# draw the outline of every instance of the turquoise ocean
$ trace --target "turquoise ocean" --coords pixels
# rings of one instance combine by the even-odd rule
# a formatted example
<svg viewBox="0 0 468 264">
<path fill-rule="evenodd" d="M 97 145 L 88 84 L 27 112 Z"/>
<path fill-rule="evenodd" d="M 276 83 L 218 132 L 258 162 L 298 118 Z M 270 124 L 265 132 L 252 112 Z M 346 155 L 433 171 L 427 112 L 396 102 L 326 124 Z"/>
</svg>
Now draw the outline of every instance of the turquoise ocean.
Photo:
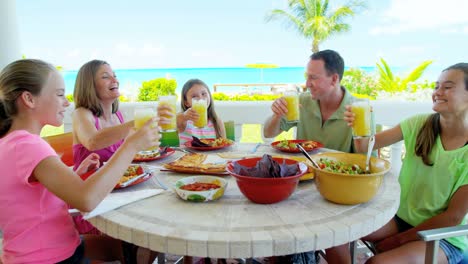
<svg viewBox="0 0 468 264">
<path fill-rule="evenodd" d="M 143 81 L 147 81 L 158 78 L 171 78 L 177 81 L 176 93 L 180 94 L 182 87 L 187 80 L 194 78 L 200 79 L 206 83 L 211 90 L 214 84 L 234 84 L 289 83 L 300 84 L 305 83 L 304 75 L 305 71 L 305 67 L 289 67 L 269 68 L 263 69 L 238 67 L 240 68 L 175 68 L 153 69 L 114 69 L 119 80 L 121 93 L 125 95 L 136 94 Z M 72 71 L 62 71 L 64 77 L 66 88 L 66 94 L 72 94 L 78 70 Z M 230 93 L 243 92 L 241 87 L 220 87 L 217 91 Z M 375 73 L 377 67 L 371 66 L 362 66 L 361 69 L 369 73 Z M 269 91 L 270 87 L 260 86 L 252 88 L 263 92 Z M 393 69 L 398 73 L 401 69 L 397 68 Z"/>
</svg>

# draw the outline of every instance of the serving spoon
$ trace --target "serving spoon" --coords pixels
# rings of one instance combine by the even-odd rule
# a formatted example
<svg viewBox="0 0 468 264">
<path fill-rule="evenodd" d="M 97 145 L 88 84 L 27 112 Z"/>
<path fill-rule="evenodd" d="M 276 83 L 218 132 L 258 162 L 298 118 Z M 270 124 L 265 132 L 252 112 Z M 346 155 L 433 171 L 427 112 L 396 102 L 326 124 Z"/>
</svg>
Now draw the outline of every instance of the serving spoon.
<svg viewBox="0 0 468 264">
<path fill-rule="evenodd" d="M 307 152 L 300 144 L 301 143 L 296 143 L 296 146 L 309 161 L 311 161 L 311 162 L 315 168 L 319 169 L 320 168 L 317 163 L 313 160 Z"/>
<path fill-rule="evenodd" d="M 369 140 L 367 154 L 365 166 L 365 169 L 366 173 L 370 174 L 370 158 L 372 153 L 373 147 L 375 143 L 375 137 L 376 136 L 372 135 Z"/>
</svg>

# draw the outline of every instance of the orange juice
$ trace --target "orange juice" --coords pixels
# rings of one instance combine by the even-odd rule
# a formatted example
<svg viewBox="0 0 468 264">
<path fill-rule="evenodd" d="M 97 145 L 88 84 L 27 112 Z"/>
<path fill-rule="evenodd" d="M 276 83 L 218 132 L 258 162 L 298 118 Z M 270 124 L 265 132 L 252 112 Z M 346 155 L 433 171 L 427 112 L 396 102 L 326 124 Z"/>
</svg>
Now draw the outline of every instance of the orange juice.
<svg viewBox="0 0 468 264">
<path fill-rule="evenodd" d="M 155 116 L 156 116 L 156 114 L 155 110 L 150 107 L 145 108 L 141 107 L 142 108 L 135 108 L 134 117 L 134 127 L 137 129 L 141 128 L 148 120 Z"/>
<path fill-rule="evenodd" d="M 197 100 L 196 99 L 192 99 L 192 109 L 196 111 L 199 115 L 199 119 L 194 122 L 194 126 L 201 128 L 205 127 L 207 124 L 207 103 L 205 99 L 201 99 Z"/>
<path fill-rule="evenodd" d="M 351 110 L 355 114 L 355 118 L 352 129 L 353 131 L 353 136 L 358 137 L 366 137 L 371 135 L 371 108 L 369 104 L 368 100 L 363 100 L 361 101 L 353 102 Z"/>
<path fill-rule="evenodd" d="M 285 92 L 284 97 L 287 103 L 287 107 L 288 111 L 286 115 L 286 120 L 289 121 L 298 121 L 299 119 L 299 98 L 297 92 L 293 91 L 288 91 L 290 92 Z"/>
<path fill-rule="evenodd" d="M 161 129 L 164 131 L 175 131 L 176 129 L 176 96 L 160 96 L 159 99 L 159 104 L 162 105 L 166 105 L 170 107 L 171 108 L 171 112 L 173 115 L 172 117 L 166 116 L 163 117 L 170 118 L 171 118 L 171 122 L 168 124 L 160 124 Z"/>
<path fill-rule="evenodd" d="M 156 116 L 156 110 L 151 107 L 136 107 L 134 113 L 134 125 L 135 129 L 139 129 L 140 128 L 149 120 L 155 116 Z M 150 151 L 152 151 L 153 150 L 157 148 L 151 148 L 147 150 Z"/>
</svg>

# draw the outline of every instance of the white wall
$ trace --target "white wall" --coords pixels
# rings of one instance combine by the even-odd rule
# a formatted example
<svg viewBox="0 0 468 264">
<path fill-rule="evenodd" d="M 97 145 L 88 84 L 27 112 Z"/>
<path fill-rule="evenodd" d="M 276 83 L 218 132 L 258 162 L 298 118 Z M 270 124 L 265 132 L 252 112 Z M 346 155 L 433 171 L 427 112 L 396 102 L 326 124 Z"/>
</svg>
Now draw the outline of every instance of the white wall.
<svg viewBox="0 0 468 264">
<path fill-rule="evenodd" d="M 16 0 L 1 0 L 0 3 L 0 70 L 4 68 L 8 64 L 16 60 L 21 59 L 21 55 L 17 22 L 16 11 Z"/>
</svg>

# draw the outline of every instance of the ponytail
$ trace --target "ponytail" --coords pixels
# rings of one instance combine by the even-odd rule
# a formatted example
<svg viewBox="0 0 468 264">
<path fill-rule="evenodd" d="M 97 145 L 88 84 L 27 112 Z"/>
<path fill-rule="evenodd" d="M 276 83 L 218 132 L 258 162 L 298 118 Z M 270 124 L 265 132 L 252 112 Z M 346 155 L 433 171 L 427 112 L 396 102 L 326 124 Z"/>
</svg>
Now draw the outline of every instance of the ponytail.
<svg viewBox="0 0 468 264">
<path fill-rule="evenodd" d="M 421 157 L 424 164 L 429 166 L 433 166 L 433 162 L 431 162 L 429 156 L 435 144 L 437 138 L 441 131 L 440 124 L 440 113 L 436 113 L 429 116 L 426 120 L 423 126 L 419 132 L 416 140 L 415 151 L 416 156 Z"/>
<path fill-rule="evenodd" d="M 12 124 L 12 120 L 11 117 L 7 116 L 5 109 L 5 106 L 2 100 L 0 100 L 0 138 L 4 136 L 9 130 L 10 129 Z"/>
<path fill-rule="evenodd" d="M 23 92 L 28 92 L 34 95 L 39 95 L 42 89 L 45 84 L 50 73 L 55 70 L 55 67 L 48 63 L 37 59 L 21 59 L 13 62 L 7 65 L 0 73 L 0 137 L 3 137 L 10 129 L 13 123 L 13 119 L 18 113 L 16 102 Z"/>
</svg>

